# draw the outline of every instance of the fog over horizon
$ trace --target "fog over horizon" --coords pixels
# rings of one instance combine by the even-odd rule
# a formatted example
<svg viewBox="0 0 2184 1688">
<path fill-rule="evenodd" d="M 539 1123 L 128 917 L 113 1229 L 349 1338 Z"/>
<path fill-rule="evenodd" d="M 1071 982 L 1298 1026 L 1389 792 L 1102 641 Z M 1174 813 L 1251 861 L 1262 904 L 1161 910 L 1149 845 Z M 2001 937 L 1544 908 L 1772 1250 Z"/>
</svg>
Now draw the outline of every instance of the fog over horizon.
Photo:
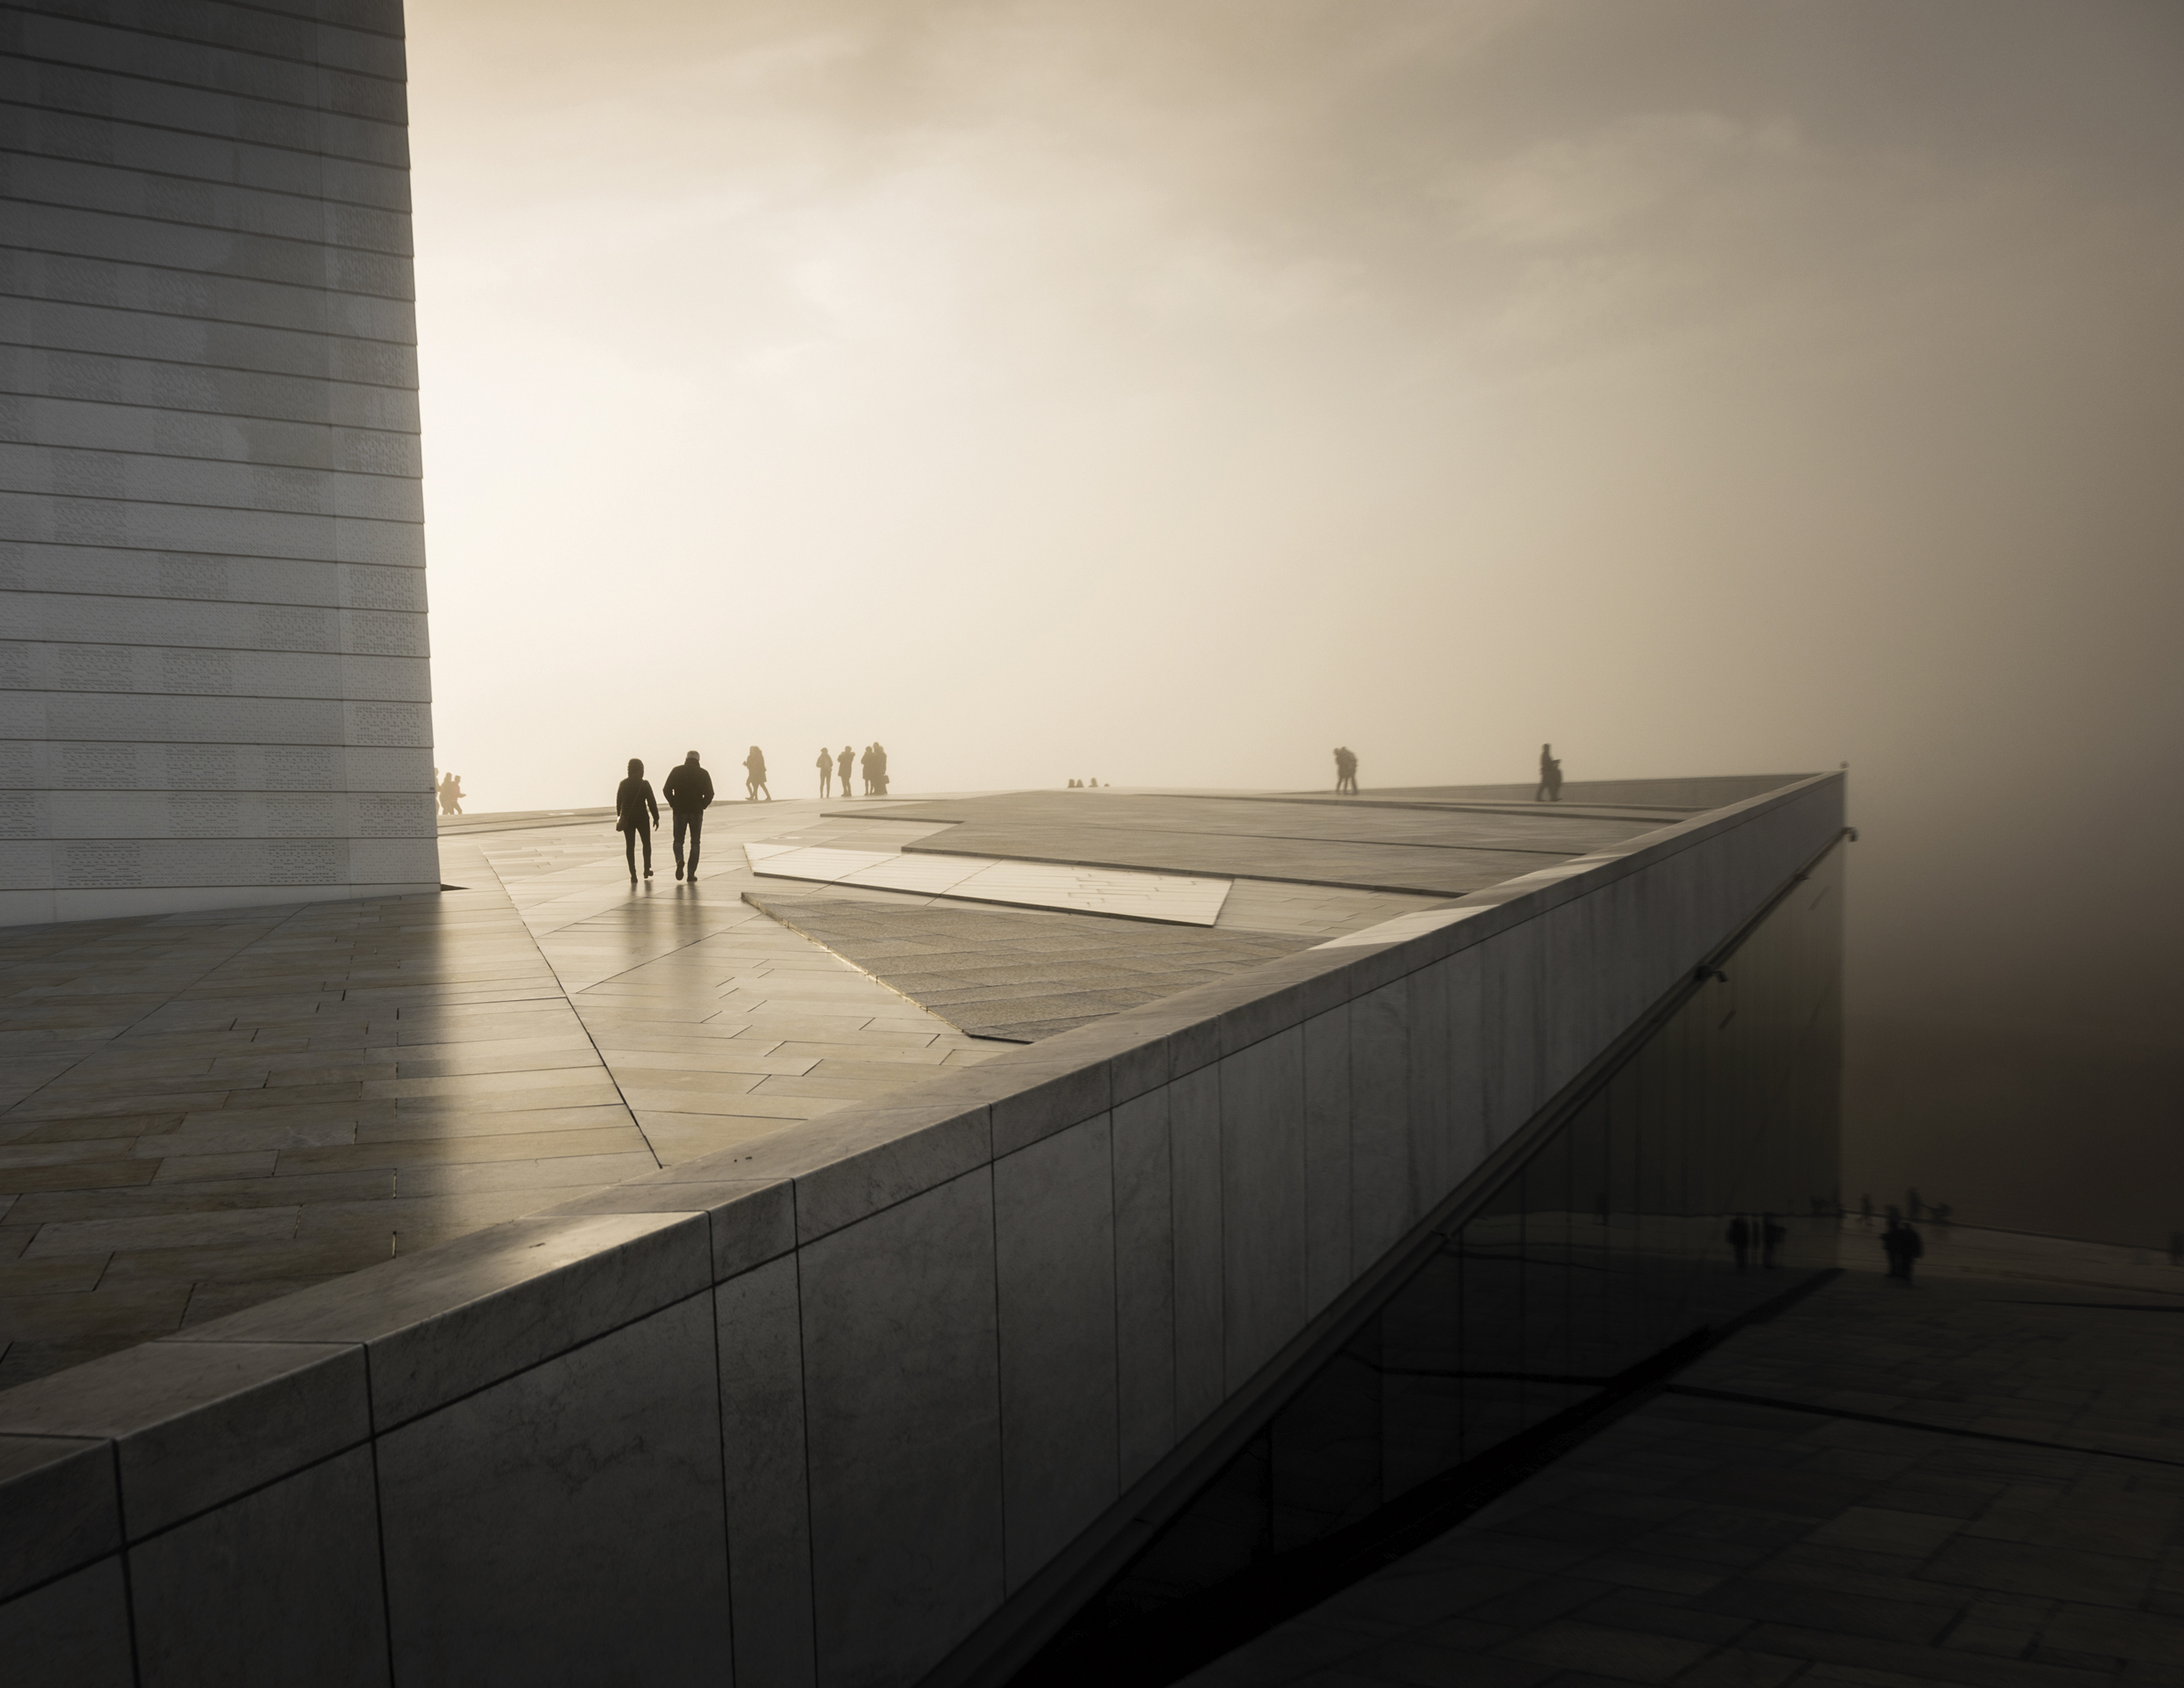
<svg viewBox="0 0 2184 1688">
<path fill-rule="evenodd" d="M 437 751 L 478 811 L 607 803 L 628 756 L 660 771 L 693 745 L 719 770 L 763 745 L 778 795 L 809 794 L 817 746 L 886 742 L 899 793 L 1063 786 L 1331 787 L 1334 744 L 1358 751 L 1362 787 L 1528 780 L 1544 739 L 1574 780 L 1851 768 L 1851 1096 L 1844 1196 L 1899 1202 L 1908 1183 L 1973 1222 L 2152 1244 L 2184 1225 L 2180 747 L 2184 717 L 2184 11 L 2154 0 L 1474 0 L 1060 4 L 409 0 L 410 65 Z"/>
</svg>

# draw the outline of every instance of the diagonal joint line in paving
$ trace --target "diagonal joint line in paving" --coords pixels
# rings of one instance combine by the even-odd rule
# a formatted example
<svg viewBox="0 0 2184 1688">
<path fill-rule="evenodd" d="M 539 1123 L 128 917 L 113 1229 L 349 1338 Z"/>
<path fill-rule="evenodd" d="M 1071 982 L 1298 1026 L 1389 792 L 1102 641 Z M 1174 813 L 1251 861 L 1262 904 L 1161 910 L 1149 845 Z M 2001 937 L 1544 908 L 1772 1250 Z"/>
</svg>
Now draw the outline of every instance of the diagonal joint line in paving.
<svg viewBox="0 0 2184 1688">
<path fill-rule="evenodd" d="M 2184 1469 L 2184 1462 L 2150 1455 L 2077 1445 L 1833 1407 L 1772 1397 L 1672 1383 L 1662 1385 L 1662 1392 L 1734 1404 L 1769 1408 L 1910 1430 L 1947 1437 L 1972 1439 L 2055 1451 L 2137 1462 Z"/>
</svg>

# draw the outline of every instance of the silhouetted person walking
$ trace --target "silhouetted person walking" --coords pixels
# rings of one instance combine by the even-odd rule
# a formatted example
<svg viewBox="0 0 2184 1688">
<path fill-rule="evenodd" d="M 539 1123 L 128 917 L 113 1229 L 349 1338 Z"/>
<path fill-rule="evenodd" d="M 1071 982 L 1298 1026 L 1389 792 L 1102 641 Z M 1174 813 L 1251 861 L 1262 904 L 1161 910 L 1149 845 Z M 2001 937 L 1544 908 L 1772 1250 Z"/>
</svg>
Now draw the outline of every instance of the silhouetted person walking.
<svg viewBox="0 0 2184 1688">
<path fill-rule="evenodd" d="M 852 747 L 845 745 L 839 754 L 837 768 L 839 786 L 845 799 L 854 796 L 852 787 L 852 773 L 854 764 Z"/>
<path fill-rule="evenodd" d="M 1355 794 L 1357 790 L 1355 775 L 1359 761 L 1355 753 L 1345 747 L 1338 747 L 1333 752 L 1338 775 L 1337 793 Z"/>
<path fill-rule="evenodd" d="M 1747 1269 L 1752 1228 L 1742 1215 L 1734 1217 L 1727 1229 L 1726 1237 L 1732 1249 L 1736 1270 L 1742 1272 Z"/>
<path fill-rule="evenodd" d="M 442 780 L 438 788 L 440 812 L 446 815 L 458 815 L 462 813 L 461 801 L 463 795 L 459 777 L 449 771 Z"/>
<path fill-rule="evenodd" d="M 642 841 L 645 879 L 653 877 L 650 834 L 659 824 L 659 811 L 651 784 L 644 778 L 644 764 L 640 759 L 632 758 L 628 764 L 628 775 L 618 786 L 616 796 L 617 829 L 624 834 L 631 881 L 634 885 L 638 881 L 637 850 Z"/>
<path fill-rule="evenodd" d="M 1786 1228 L 1778 1223 L 1771 1213 L 1763 1214 L 1758 1229 L 1764 1269 L 1773 1269 L 1777 1264 L 1777 1257 L 1781 1245 L 1786 1235 Z"/>
<path fill-rule="evenodd" d="M 692 749 L 687 756 L 685 763 L 672 770 L 661 788 L 673 812 L 673 844 L 677 880 L 695 880 L 699 859 L 703 814 L 714 797 L 714 788 L 709 774 L 699 764 L 699 753 Z M 687 832 L 689 843 L 687 873 L 684 858 L 684 839 Z"/>
<path fill-rule="evenodd" d="M 1561 763 L 1552 756 L 1551 744 L 1543 743 L 1539 759 L 1539 783 L 1535 793 L 1535 800 L 1559 801 L 1562 781 Z"/>
<path fill-rule="evenodd" d="M 1888 1275 L 1910 1283 L 1915 1263 L 1924 1253 L 1923 1239 L 1914 1228 L 1892 1215 L 1881 1242 L 1889 1263 Z"/>
<path fill-rule="evenodd" d="M 766 766 L 763 751 L 755 745 L 750 748 L 744 764 L 747 771 L 747 800 L 756 800 L 757 793 L 765 791 L 766 800 L 771 800 L 766 783 Z"/>
<path fill-rule="evenodd" d="M 815 765 L 819 775 L 820 793 L 822 801 L 830 796 L 830 783 L 834 764 L 831 751 L 823 746 L 818 754 Z"/>
</svg>

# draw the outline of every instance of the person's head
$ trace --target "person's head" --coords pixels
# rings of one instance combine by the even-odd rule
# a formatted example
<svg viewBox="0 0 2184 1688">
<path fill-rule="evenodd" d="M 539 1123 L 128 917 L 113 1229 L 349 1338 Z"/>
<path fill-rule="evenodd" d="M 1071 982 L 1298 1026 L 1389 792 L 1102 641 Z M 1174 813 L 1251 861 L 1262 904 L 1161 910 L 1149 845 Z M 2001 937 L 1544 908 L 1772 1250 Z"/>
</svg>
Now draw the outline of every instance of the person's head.
<svg viewBox="0 0 2184 1688">
<path fill-rule="evenodd" d="M 644 765 L 641 759 L 632 757 L 628 763 L 628 775 L 632 778 L 642 777 L 644 771 Z"/>
<path fill-rule="evenodd" d="M 699 764 L 699 753 L 694 749 L 687 753 L 686 759 L 686 765 L 696 766 Z"/>
</svg>

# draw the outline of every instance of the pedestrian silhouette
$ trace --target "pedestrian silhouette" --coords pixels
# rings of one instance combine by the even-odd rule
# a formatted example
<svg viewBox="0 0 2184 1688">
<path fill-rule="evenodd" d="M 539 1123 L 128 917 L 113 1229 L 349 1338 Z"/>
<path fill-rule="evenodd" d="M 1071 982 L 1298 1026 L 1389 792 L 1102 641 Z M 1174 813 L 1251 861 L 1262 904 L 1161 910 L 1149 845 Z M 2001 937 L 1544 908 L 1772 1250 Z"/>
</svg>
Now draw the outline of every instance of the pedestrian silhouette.
<svg viewBox="0 0 2184 1688">
<path fill-rule="evenodd" d="M 437 789 L 441 814 L 444 815 L 458 815 L 462 813 L 461 801 L 463 795 L 459 776 L 449 771 L 441 781 Z"/>
<path fill-rule="evenodd" d="M 832 752 L 823 746 L 819 752 L 815 765 L 819 775 L 820 794 L 823 800 L 829 798 L 833 765 Z"/>
<path fill-rule="evenodd" d="M 1874 1208 L 1873 1200 L 1869 1194 L 1861 1196 L 1860 1211 L 1860 1223 L 1862 1226 L 1870 1228 L 1874 1217 Z"/>
<path fill-rule="evenodd" d="M 888 787 L 887 756 L 884 746 L 875 740 L 873 748 L 874 761 L 874 778 L 875 794 L 884 797 L 887 794 Z"/>
<path fill-rule="evenodd" d="M 851 777 L 854 759 L 851 747 L 846 744 L 839 754 L 837 769 L 839 784 L 844 799 L 852 797 Z"/>
<path fill-rule="evenodd" d="M 1734 1217 L 1726 1231 L 1726 1237 L 1732 1248 L 1736 1269 L 1741 1273 L 1747 1268 L 1749 1252 L 1751 1240 L 1751 1228 L 1742 1215 Z"/>
<path fill-rule="evenodd" d="M 632 885 L 638 881 L 637 849 L 641 839 L 644 862 L 643 875 L 646 880 L 653 876 L 650 836 L 659 824 L 659 810 L 651 784 L 644 778 L 644 764 L 639 758 L 629 760 L 627 776 L 620 784 L 616 793 L 617 829 L 625 836 L 626 857 Z"/>
<path fill-rule="evenodd" d="M 747 800 L 756 800 L 757 793 L 763 790 L 766 793 L 766 800 L 771 800 L 766 784 L 766 765 L 763 751 L 755 745 L 751 747 L 743 764 L 747 771 Z"/>
<path fill-rule="evenodd" d="M 1542 743 L 1539 760 L 1539 783 L 1535 793 L 1535 801 L 1546 800 L 1559 802 L 1561 799 L 1562 773 L 1560 762 L 1552 756 L 1551 744 Z"/>
<path fill-rule="evenodd" d="M 1915 1262 L 1924 1253 L 1923 1239 L 1914 1228 L 1900 1220 L 1891 1209 L 1888 1225 L 1881 1240 L 1888 1262 L 1888 1276 L 1908 1282 L 1911 1280 Z"/>
<path fill-rule="evenodd" d="M 685 763 L 672 770 L 662 785 L 661 793 L 667 799 L 673 815 L 673 850 L 676 866 L 676 879 L 695 881 L 699 859 L 703 814 L 716 794 L 709 774 L 699 764 L 699 753 L 694 749 L 688 753 Z M 688 866 L 685 870 L 684 844 L 686 833 L 689 844 Z"/>
<path fill-rule="evenodd" d="M 1772 1213 L 1762 1215 L 1759 1229 L 1763 1268 L 1771 1269 L 1776 1268 L 1778 1253 L 1786 1235 L 1786 1229 L 1777 1222 Z"/>
<path fill-rule="evenodd" d="M 1336 793 L 1355 794 L 1357 788 L 1355 777 L 1358 762 L 1355 754 L 1346 747 L 1338 747 L 1333 752 L 1338 775 Z"/>
</svg>

